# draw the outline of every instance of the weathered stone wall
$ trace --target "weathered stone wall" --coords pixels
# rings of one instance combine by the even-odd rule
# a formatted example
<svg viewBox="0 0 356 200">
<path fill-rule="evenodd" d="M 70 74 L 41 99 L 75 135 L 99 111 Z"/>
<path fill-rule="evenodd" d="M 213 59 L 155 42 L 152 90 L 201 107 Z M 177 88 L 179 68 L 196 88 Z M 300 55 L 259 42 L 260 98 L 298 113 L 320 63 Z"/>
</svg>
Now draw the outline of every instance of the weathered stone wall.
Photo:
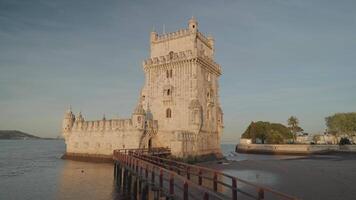
<svg viewBox="0 0 356 200">
<path fill-rule="evenodd" d="M 112 155 L 114 149 L 135 148 L 139 148 L 139 144 L 141 135 L 142 135 L 142 131 L 131 129 L 133 130 L 111 131 L 105 131 L 101 132 L 95 131 L 73 131 L 68 139 L 66 140 L 67 150 L 68 153 L 82 153 L 102 155 Z"/>
</svg>

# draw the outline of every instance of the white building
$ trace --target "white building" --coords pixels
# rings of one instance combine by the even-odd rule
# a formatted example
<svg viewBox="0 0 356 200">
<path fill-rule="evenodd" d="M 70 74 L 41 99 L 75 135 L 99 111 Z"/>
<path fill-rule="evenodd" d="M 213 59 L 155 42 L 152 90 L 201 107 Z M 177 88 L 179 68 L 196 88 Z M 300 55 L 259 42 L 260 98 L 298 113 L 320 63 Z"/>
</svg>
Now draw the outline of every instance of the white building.
<svg viewBox="0 0 356 200">
<path fill-rule="evenodd" d="M 114 149 L 133 148 L 169 147 L 175 156 L 201 155 L 213 153 L 220 154 L 220 138 L 223 131 L 223 114 L 219 100 L 219 78 L 222 72 L 220 67 L 214 60 L 214 38 L 204 36 L 198 29 L 198 22 L 193 18 L 188 21 L 188 27 L 175 32 L 159 35 L 155 32 L 150 33 L 150 57 L 143 62 L 143 68 L 145 75 L 145 83 L 141 92 L 137 106 L 129 119 L 105 119 L 93 121 L 86 121 L 80 113 L 76 118 L 70 109 L 66 113 L 63 122 L 63 134 L 65 139 L 67 155 L 82 156 L 111 156 Z"/>
</svg>

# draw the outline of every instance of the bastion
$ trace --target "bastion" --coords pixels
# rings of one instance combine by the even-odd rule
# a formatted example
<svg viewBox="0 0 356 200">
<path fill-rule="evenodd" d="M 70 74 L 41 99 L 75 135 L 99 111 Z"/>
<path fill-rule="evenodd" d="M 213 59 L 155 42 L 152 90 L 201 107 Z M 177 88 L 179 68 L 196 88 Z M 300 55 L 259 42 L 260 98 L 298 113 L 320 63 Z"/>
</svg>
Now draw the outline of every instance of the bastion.
<svg viewBox="0 0 356 200">
<path fill-rule="evenodd" d="M 171 33 L 159 34 L 155 32 L 150 32 L 150 56 L 142 62 L 145 79 L 144 85 L 138 97 L 138 102 L 129 119 L 108 119 L 104 117 L 100 120 L 86 120 L 80 112 L 76 117 L 70 109 L 66 112 L 63 121 L 62 131 L 66 145 L 66 157 L 101 158 L 111 158 L 114 149 L 128 149 L 162 147 L 169 147 L 173 155 L 177 157 L 198 156 L 210 154 L 221 155 L 220 140 L 223 130 L 223 114 L 219 99 L 219 78 L 222 73 L 221 66 L 214 61 L 215 50 L 213 37 L 207 37 L 199 31 L 196 18 L 191 18 L 188 22 L 188 27 Z"/>
</svg>

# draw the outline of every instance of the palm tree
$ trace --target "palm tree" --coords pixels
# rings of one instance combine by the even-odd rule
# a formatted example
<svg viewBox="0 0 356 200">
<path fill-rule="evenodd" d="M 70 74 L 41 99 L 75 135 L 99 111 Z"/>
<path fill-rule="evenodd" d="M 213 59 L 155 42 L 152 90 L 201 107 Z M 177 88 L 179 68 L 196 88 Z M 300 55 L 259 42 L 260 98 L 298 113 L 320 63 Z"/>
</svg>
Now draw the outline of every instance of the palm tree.
<svg viewBox="0 0 356 200">
<path fill-rule="evenodd" d="M 302 131 L 304 130 L 300 127 L 299 126 L 299 120 L 296 118 L 298 117 L 292 116 L 287 120 L 289 121 L 287 121 L 289 128 L 293 134 L 293 138 L 294 142 L 295 142 L 297 134 L 297 133 Z"/>
</svg>

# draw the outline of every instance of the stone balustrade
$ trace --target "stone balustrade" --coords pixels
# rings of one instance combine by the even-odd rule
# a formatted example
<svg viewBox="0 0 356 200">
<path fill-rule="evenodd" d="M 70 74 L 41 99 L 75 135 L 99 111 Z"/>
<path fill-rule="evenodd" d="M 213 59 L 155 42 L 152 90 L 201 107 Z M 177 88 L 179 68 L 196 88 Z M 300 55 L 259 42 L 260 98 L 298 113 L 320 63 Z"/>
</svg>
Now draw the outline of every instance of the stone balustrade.
<svg viewBox="0 0 356 200">
<path fill-rule="evenodd" d="M 77 131 L 113 131 L 117 130 L 128 129 L 133 128 L 132 120 L 130 119 L 112 119 L 110 120 L 101 120 L 89 121 L 75 122 L 73 125 L 72 130 Z"/>
<path fill-rule="evenodd" d="M 195 56 L 194 53 L 192 50 L 185 50 L 187 51 L 177 52 L 173 53 L 172 55 L 168 54 L 169 55 L 164 56 L 149 58 L 143 61 L 143 66 L 146 67 L 150 67 L 150 66 L 166 64 L 174 62 L 181 61 L 194 58 L 200 58 L 206 61 L 212 65 L 217 71 L 221 72 L 221 68 L 219 64 L 216 63 L 213 59 L 202 52 L 197 52 Z"/>
</svg>

